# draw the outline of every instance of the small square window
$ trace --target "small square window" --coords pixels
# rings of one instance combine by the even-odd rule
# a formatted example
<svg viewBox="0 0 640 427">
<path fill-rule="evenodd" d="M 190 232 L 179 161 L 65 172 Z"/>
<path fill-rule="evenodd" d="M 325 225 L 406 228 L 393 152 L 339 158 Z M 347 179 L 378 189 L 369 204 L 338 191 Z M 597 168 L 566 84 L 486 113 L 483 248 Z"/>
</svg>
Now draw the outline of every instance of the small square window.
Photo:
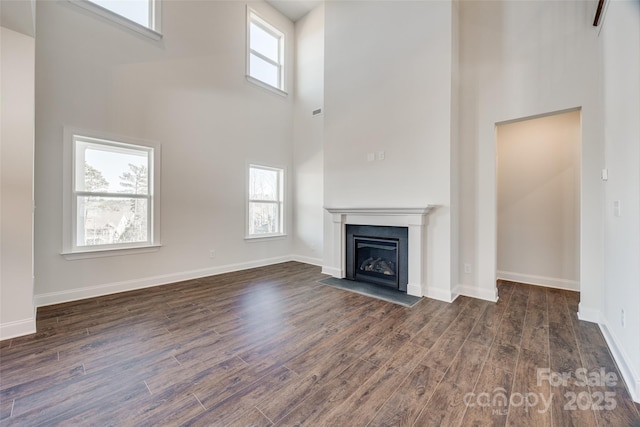
<svg viewBox="0 0 640 427">
<path fill-rule="evenodd" d="M 69 179 L 65 192 L 66 217 L 69 222 L 65 232 L 65 253 L 76 253 L 157 246 L 158 240 L 156 223 L 158 215 L 157 190 L 159 180 L 155 179 L 158 172 L 159 147 L 143 145 L 120 139 L 105 139 L 85 132 L 79 133 L 67 132 L 69 160 L 65 162 L 68 166 Z"/>
<path fill-rule="evenodd" d="M 249 10 L 248 15 L 248 45 L 247 72 L 248 76 L 271 87 L 284 91 L 284 77 L 283 73 L 284 57 L 284 34 L 255 14 L 253 11 Z"/>
</svg>

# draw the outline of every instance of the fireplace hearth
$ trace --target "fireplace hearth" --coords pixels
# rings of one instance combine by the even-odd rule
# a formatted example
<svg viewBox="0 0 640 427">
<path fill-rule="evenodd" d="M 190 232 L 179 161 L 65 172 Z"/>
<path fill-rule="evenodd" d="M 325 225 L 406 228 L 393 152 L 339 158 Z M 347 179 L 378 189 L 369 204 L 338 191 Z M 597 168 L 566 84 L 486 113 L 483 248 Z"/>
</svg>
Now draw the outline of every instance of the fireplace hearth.
<svg viewBox="0 0 640 427">
<path fill-rule="evenodd" d="M 388 287 L 406 292 L 408 280 L 408 231 L 407 227 L 352 225 L 346 225 L 346 278 L 352 280 L 371 283 Z"/>
</svg>

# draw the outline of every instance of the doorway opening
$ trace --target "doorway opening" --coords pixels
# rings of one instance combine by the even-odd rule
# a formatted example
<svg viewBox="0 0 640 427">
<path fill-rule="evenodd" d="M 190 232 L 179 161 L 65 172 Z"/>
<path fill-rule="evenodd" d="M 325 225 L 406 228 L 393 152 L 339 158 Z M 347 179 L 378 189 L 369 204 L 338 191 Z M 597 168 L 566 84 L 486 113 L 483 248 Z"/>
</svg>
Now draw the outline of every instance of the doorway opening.
<svg viewBox="0 0 640 427">
<path fill-rule="evenodd" d="M 529 284 L 579 291 L 580 275 L 580 167 L 581 131 L 581 109 L 574 109 L 545 115 L 498 123 L 496 128 L 497 208 L 497 278 Z"/>
</svg>

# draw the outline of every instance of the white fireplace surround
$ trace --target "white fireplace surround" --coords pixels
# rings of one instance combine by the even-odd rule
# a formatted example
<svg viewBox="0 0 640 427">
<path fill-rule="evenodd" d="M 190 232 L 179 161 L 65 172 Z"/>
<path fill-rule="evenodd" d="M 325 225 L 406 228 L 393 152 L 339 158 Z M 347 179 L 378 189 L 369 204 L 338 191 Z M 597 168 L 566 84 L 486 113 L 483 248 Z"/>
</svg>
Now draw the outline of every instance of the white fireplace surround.
<svg viewBox="0 0 640 427">
<path fill-rule="evenodd" d="M 420 297 L 426 294 L 426 284 L 425 263 L 427 215 L 437 206 L 429 205 L 425 207 L 415 208 L 325 208 L 332 216 L 331 242 L 327 259 L 328 265 L 323 266 L 322 272 L 337 278 L 344 278 L 346 273 L 346 224 L 359 225 L 408 227 L 408 275 L 407 294 Z"/>
</svg>

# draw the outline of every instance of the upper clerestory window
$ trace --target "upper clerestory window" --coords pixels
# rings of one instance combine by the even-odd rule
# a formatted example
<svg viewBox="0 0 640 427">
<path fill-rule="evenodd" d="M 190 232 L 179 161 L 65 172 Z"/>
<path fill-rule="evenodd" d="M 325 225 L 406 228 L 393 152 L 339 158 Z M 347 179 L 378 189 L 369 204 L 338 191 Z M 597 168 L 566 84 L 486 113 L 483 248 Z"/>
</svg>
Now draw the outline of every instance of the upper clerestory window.
<svg viewBox="0 0 640 427">
<path fill-rule="evenodd" d="M 160 22 L 160 10 L 161 0 L 69 0 L 70 2 L 93 12 L 102 17 L 156 40 L 161 39 Z"/>
<path fill-rule="evenodd" d="M 248 11 L 248 28 L 247 35 L 248 41 L 247 74 L 250 81 L 263 85 L 271 89 L 275 89 L 282 94 L 285 94 L 284 81 L 284 34 L 279 30 L 258 16 L 258 15 L 250 9 Z"/>
</svg>

